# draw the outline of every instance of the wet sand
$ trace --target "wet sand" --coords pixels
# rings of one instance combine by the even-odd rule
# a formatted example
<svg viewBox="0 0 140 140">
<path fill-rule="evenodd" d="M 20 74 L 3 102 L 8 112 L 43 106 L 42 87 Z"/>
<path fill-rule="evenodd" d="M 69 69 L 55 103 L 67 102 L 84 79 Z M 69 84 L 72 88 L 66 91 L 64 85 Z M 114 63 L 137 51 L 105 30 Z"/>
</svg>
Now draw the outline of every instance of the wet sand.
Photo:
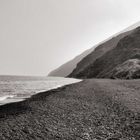
<svg viewBox="0 0 140 140">
<path fill-rule="evenodd" d="M 0 139 L 3 140 L 140 140 L 140 80 L 118 80 L 96 79 L 91 79 L 89 80 L 85 80 L 79 83 L 68 85 L 60 88 L 45 92 L 39 93 L 24 101 L 20 102 L 7 104 L 0 107 Z"/>
</svg>

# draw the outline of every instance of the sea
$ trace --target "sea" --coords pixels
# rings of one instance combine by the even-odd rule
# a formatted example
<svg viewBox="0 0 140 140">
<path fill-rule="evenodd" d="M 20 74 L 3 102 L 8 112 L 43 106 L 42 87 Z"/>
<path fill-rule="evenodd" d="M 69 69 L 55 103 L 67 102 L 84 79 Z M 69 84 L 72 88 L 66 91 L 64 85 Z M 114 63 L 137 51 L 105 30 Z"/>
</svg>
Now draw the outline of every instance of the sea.
<svg viewBox="0 0 140 140">
<path fill-rule="evenodd" d="M 1 75 L 0 78 L 0 105 L 2 105 L 13 102 L 17 102 L 22 101 L 26 99 L 31 97 L 33 95 L 37 94 L 37 93 L 46 91 L 57 88 L 62 86 L 67 85 L 74 83 L 80 82 L 82 80 L 70 78 L 55 77 L 51 77 L 43 76 L 45 77 L 35 76 L 17 76 Z"/>
</svg>

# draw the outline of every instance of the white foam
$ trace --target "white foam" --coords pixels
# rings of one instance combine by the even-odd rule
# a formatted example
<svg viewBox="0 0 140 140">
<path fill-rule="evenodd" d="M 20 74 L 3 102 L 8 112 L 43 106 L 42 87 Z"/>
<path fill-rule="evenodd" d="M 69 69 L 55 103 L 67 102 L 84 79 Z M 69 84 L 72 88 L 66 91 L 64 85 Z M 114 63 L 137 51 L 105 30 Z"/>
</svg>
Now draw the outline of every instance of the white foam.
<svg viewBox="0 0 140 140">
<path fill-rule="evenodd" d="M 5 100 L 9 98 L 13 98 L 15 96 L 13 95 L 4 95 L 6 96 L 2 96 L 0 97 L 0 101 L 1 101 Z"/>
<path fill-rule="evenodd" d="M 63 86 L 64 85 L 58 85 L 52 88 L 49 89 L 56 89 Z"/>
</svg>

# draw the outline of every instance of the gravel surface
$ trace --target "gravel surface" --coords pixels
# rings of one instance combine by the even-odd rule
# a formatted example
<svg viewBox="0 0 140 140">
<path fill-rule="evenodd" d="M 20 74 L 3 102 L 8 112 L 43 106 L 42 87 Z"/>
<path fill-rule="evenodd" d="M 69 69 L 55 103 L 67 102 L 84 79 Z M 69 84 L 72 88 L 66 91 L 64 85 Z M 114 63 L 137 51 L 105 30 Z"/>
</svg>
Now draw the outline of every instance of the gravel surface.
<svg viewBox="0 0 140 140">
<path fill-rule="evenodd" d="M 31 98 L 21 102 L 17 103 L 13 103 L 1 106 L 0 107 L 0 140 L 140 140 L 140 80 L 119 80 L 97 79 L 91 79 L 89 80 L 85 80 L 79 83 L 74 84 L 66 86 L 46 92 L 40 93 L 31 97 Z"/>
</svg>

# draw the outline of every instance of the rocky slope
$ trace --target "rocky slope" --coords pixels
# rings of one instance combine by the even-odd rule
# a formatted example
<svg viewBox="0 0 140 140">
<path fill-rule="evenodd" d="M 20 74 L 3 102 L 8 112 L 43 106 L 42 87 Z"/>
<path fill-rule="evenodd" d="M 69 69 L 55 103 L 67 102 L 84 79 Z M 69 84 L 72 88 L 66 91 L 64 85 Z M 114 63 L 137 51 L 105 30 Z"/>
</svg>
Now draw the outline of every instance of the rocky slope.
<svg viewBox="0 0 140 140">
<path fill-rule="evenodd" d="M 113 79 L 119 79 L 117 78 L 122 79 L 136 79 L 140 78 L 140 60 L 138 59 L 130 59 L 126 61 L 122 64 L 114 68 L 110 74 L 110 75 L 109 77 Z"/>
<path fill-rule="evenodd" d="M 118 69 L 121 69 L 120 67 L 122 67 L 122 70 L 124 70 L 123 63 L 128 60 L 128 62 L 126 62 L 127 66 L 128 66 L 130 62 L 129 59 L 138 59 L 139 62 L 140 56 L 140 27 L 137 28 L 133 30 L 127 35 L 121 39 L 120 40 L 116 46 L 112 47 L 114 45 L 110 45 L 109 48 L 110 48 L 109 51 L 108 51 L 94 60 L 94 56 L 92 60 L 92 58 L 90 58 L 91 63 L 87 66 L 81 71 L 81 68 L 76 74 L 75 71 L 77 70 L 72 71 L 74 72 L 70 74 L 70 77 L 85 78 L 94 78 L 92 77 L 101 78 L 108 78 L 113 77 L 112 73 L 113 69 L 115 69 L 114 71 Z M 133 70 L 129 71 L 129 69 L 127 69 L 127 73 L 132 71 Z M 134 62 L 132 67 L 135 68 Z M 122 78 L 127 79 L 125 78 L 128 78 L 123 76 Z M 119 68 L 114 68 L 118 66 Z M 120 72 L 115 72 L 115 73 L 119 73 Z M 95 51 L 91 54 L 95 53 Z M 139 77 L 135 77 L 136 78 L 140 78 Z M 84 58 L 87 59 L 87 58 L 88 57 Z M 134 77 L 132 76 L 133 79 Z M 83 59 L 82 61 L 84 61 Z M 81 61 L 80 63 L 82 63 Z M 122 72 L 121 70 L 121 74 Z"/>
</svg>

